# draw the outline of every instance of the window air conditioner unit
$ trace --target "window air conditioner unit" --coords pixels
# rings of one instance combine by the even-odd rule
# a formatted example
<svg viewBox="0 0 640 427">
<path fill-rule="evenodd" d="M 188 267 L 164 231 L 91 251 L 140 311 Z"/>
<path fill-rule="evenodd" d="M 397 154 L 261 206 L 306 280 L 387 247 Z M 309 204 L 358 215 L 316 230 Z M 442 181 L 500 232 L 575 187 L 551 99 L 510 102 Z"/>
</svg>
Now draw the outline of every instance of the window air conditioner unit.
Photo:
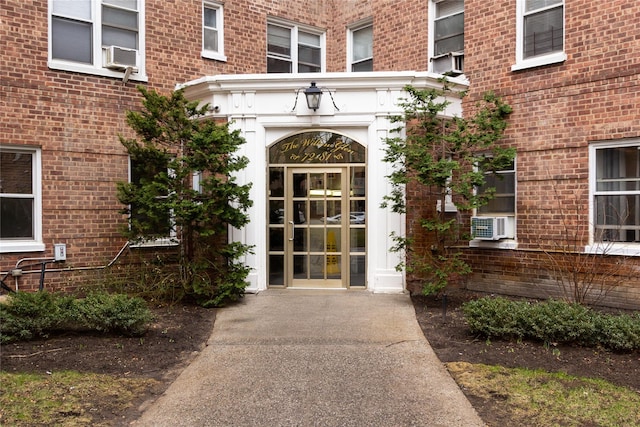
<svg viewBox="0 0 640 427">
<path fill-rule="evenodd" d="M 464 66 L 464 52 L 450 52 L 445 54 L 444 54 L 431 58 L 433 65 L 433 71 L 436 73 L 443 74 L 458 75 L 463 74 Z"/>
<path fill-rule="evenodd" d="M 104 60 L 105 68 L 116 70 L 125 70 L 131 66 L 133 72 L 138 72 L 138 66 L 137 61 L 138 55 L 138 51 L 134 49 L 130 49 L 116 46 L 103 47 Z"/>
<path fill-rule="evenodd" d="M 492 217 L 485 216 L 481 217 L 471 217 L 471 234 L 473 239 L 484 240 L 500 240 L 508 237 L 507 229 L 508 223 L 507 225 L 508 217 Z"/>
</svg>

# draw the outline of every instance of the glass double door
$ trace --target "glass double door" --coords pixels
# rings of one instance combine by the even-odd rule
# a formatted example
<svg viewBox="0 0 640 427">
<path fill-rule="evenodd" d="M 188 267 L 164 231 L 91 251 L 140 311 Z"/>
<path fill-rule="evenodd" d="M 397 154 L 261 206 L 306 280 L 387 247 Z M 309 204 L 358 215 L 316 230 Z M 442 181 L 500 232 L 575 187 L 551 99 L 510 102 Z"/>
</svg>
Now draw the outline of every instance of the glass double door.
<svg viewBox="0 0 640 427">
<path fill-rule="evenodd" d="M 320 167 L 308 168 L 290 167 L 280 169 L 284 183 L 282 197 L 270 197 L 269 253 L 270 285 L 280 285 L 290 287 L 325 288 L 344 288 L 354 286 L 364 286 L 364 269 L 365 205 L 364 198 L 356 197 L 353 186 L 362 182 L 353 176 L 356 171 L 346 167 Z"/>
</svg>

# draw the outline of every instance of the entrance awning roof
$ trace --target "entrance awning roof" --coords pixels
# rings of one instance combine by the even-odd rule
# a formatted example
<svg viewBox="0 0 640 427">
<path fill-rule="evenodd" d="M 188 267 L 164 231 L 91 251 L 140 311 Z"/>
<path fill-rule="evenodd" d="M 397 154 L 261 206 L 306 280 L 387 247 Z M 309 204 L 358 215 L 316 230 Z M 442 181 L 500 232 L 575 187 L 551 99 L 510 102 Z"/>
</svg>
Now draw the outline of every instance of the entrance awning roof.
<svg viewBox="0 0 640 427">
<path fill-rule="evenodd" d="M 299 115 L 315 114 L 307 109 L 303 94 L 299 93 L 309 86 L 312 81 L 325 92 L 329 92 L 333 100 L 328 96 L 322 98 L 323 106 L 316 114 L 323 115 L 365 113 L 398 113 L 397 101 L 403 97 L 403 88 L 408 85 L 421 89 L 442 87 L 440 80 L 442 75 L 426 72 L 401 71 L 403 72 L 361 72 L 285 74 L 246 74 L 205 76 L 195 80 L 176 85 L 176 89 L 184 89 L 186 98 L 194 100 L 199 100 L 219 107 L 217 113 L 228 116 L 238 114 L 260 114 L 264 115 L 289 113 Z M 457 91 L 467 90 L 468 82 L 464 77 L 449 78 L 450 86 Z M 460 99 L 456 97 L 450 100 L 452 104 L 445 115 L 458 115 L 461 111 Z"/>
</svg>

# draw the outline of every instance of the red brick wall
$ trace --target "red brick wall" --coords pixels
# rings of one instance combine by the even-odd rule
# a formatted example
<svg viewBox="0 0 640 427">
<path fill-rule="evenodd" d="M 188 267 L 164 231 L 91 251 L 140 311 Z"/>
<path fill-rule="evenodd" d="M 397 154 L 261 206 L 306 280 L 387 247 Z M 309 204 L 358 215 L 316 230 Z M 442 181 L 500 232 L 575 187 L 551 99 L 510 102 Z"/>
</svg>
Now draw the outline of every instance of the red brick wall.
<svg viewBox="0 0 640 427">
<path fill-rule="evenodd" d="M 4 54 L 0 57 L 0 107 L 2 119 L 0 123 L 0 143 L 42 147 L 42 206 L 43 238 L 47 250 L 43 253 L 0 254 L 0 271 L 6 271 L 14 267 L 18 259 L 34 257 L 53 257 L 53 243 L 67 243 L 67 267 L 102 267 L 113 259 L 125 242 L 119 231 L 125 224 L 116 195 L 116 182 L 128 180 L 128 158 L 118 139 L 118 134 L 133 136 L 125 122 L 125 111 L 140 108 L 140 96 L 135 87 L 140 83 L 132 80 L 125 84 L 119 79 L 52 70 L 47 67 L 47 0 L 28 2 L 9 0 L 0 5 L 0 48 Z M 147 86 L 167 93 L 174 88 L 176 83 L 200 77 L 206 73 L 219 72 L 216 62 L 200 58 L 201 1 L 146 1 L 146 56 L 149 81 Z M 68 287 L 69 275 L 47 273 L 47 282 L 58 287 Z M 37 286 L 39 274 L 20 277 L 20 287 L 27 289 Z M 178 15 L 182 24 L 179 31 L 172 29 Z M 7 281 L 13 288 L 14 282 L 10 276 Z M 41 268 L 37 265 L 24 270 Z M 62 265 L 49 266 L 56 269 Z"/>
<path fill-rule="evenodd" d="M 595 257 L 578 259 L 556 252 L 545 252 L 538 250 L 503 250 L 476 249 L 467 251 L 466 257 L 474 267 L 473 275 L 466 278 L 466 285 L 468 289 L 497 294 L 524 296 L 534 298 L 565 298 L 565 292 L 571 293 L 573 289 L 572 273 L 589 273 L 588 268 L 582 269 L 592 263 L 597 264 L 601 270 L 612 274 L 608 276 L 602 287 L 598 281 L 602 277 L 594 277 L 593 282 L 589 277 L 580 282 L 583 289 L 589 289 L 586 299 L 587 303 L 637 310 L 640 299 L 640 265 L 633 260 L 620 264 L 620 257 Z M 552 268 L 556 262 L 564 267 Z"/>
<path fill-rule="evenodd" d="M 504 144 L 518 148 L 517 230 L 519 251 L 496 251 L 496 263 L 489 263 L 473 256 L 487 252 L 475 249 L 470 255 L 475 267 L 531 259 L 539 265 L 541 259 L 531 256 L 541 243 L 554 241 L 564 228 L 556 207 L 561 206 L 577 214 L 577 223 L 588 224 L 588 142 L 640 136 L 638 73 L 640 69 L 640 3 L 621 0 L 599 3 L 586 0 L 566 0 L 566 27 L 565 50 L 569 58 L 563 63 L 514 72 L 510 69 L 515 60 L 515 2 L 508 0 L 467 0 L 465 11 L 465 70 L 471 84 L 464 108 L 471 113 L 480 94 L 493 89 L 514 108 Z M 125 243 L 118 230 L 125 224 L 116 197 L 115 182 L 127 180 L 127 157 L 118 140 L 117 133 L 132 136 L 125 122 L 125 111 L 139 108 L 140 98 L 132 80 L 125 84 L 119 79 L 52 70 L 47 67 L 47 1 L 4 0 L 0 5 L 0 143 L 41 146 L 43 167 L 43 230 L 46 253 L 0 254 L 0 271 L 7 271 L 22 257 L 52 256 L 53 243 L 67 243 L 67 264 L 76 267 L 105 265 Z M 271 16 L 318 27 L 327 30 L 327 72 L 345 71 L 347 26 L 364 18 L 374 17 L 374 67 L 376 71 L 427 70 L 428 0 L 286 0 L 276 1 L 228 0 L 224 2 L 225 63 L 201 58 L 201 0 L 146 0 L 146 65 L 149 81 L 144 85 L 167 93 L 179 83 L 209 75 L 266 72 L 266 19 Z M 407 216 L 407 230 L 418 230 L 417 213 L 434 205 L 420 189 L 408 188 L 413 201 Z M 501 273 L 499 267 L 478 276 L 477 284 L 493 282 Z M 431 243 L 421 233 L 417 244 L 426 251 Z M 37 280 L 37 274 L 20 280 L 26 285 Z"/>
<path fill-rule="evenodd" d="M 640 136 L 640 122 L 636 119 L 640 97 L 640 87 L 637 83 L 640 70 L 640 29 L 633 18 L 640 18 L 640 3 L 623 1 L 600 3 L 566 0 L 565 50 L 568 57 L 566 62 L 514 72 L 510 68 L 515 62 L 515 6 L 512 1 L 487 2 L 467 0 L 465 10 L 465 67 L 471 82 L 465 110 L 472 113 L 475 102 L 484 91 L 495 90 L 514 108 L 503 144 L 517 147 L 518 205 L 518 234 L 520 246 L 536 246 L 535 236 L 542 230 L 546 233 L 559 233 L 561 229 L 554 214 L 560 205 L 577 198 L 582 223 L 588 224 L 588 147 L 590 142 Z"/>
<path fill-rule="evenodd" d="M 5 0 L 0 5 L 0 114 L 0 143 L 42 147 L 43 236 L 46 249 L 44 253 L 0 254 L 0 272 L 12 269 L 18 259 L 29 257 L 52 257 L 54 243 L 67 243 L 67 267 L 100 267 L 111 261 L 125 242 L 118 230 L 125 224 L 116 195 L 116 182 L 127 180 L 128 161 L 117 135 L 133 136 L 125 122 L 125 111 L 140 108 L 140 96 L 135 87 L 140 83 L 130 79 L 125 85 L 120 78 L 111 78 L 49 69 L 47 65 L 48 35 L 47 0 Z M 266 17 L 277 17 L 327 30 L 327 71 L 346 71 L 346 37 L 348 24 L 375 15 L 375 70 L 422 69 L 426 68 L 426 0 L 393 2 L 385 0 L 289 0 L 275 1 L 233 0 L 224 2 L 224 29 L 226 62 L 201 58 L 201 0 L 147 0 L 145 25 L 147 86 L 167 94 L 177 84 L 208 75 L 266 72 Z M 67 287 L 73 276 L 54 273 L 46 276 L 49 283 Z M 37 286 L 38 274 L 20 277 L 21 287 L 30 288 Z"/>
<path fill-rule="evenodd" d="M 640 3 L 621 0 L 606 2 L 594 2 L 586 0 L 565 0 L 565 47 L 567 60 L 563 63 L 511 72 L 516 56 L 515 2 L 507 0 L 493 2 L 466 0 L 465 5 L 465 69 L 471 83 L 468 97 L 464 105 L 466 112 L 472 112 L 475 102 L 484 91 L 493 90 L 505 98 L 514 109 L 503 144 L 517 147 L 517 226 L 518 248 L 535 250 L 542 245 L 551 245 L 559 240 L 566 229 L 561 213 L 569 214 L 571 230 L 577 224 L 582 247 L 588 243 L 588 228 L 590 221 L 588 209 L 588 148 L 590 142 L 640 136 L 640 122 L 637 118 L 640 101 L 640 28 L 637 24 L 640 14 Z M 493 253 L 495 264 L 482 256 L 473 258 L 476 270 L 485 271 L 484 265 L 492 265 L 492 275 L 482 273 L 484 284 L 490 287 L 490 282 L 501 283 L 496 276 L 505 265 L 514 260 L 522 262 L 532 256 L 529 252 L 519 250 L 514 252 L 506 251 Z M 640 260 L 632 258 L 624 262 L 638 265 Z M 536 267 L 543 262 L 533 256 Z M 483 254 L 487 252 L 480 250 L 472 254 Z M 513 279 L 512 287 L 518 287 Z M 527 283 L 526 275 L 521 282 Z"/>
<path fill-rule="evenodd" d="M 15 266 L 17 259 L 29 257 L 53 257 L 53 243 L 67 243 L 68 266 L 102 265 L 114 256 L 124 241 L 117 230 L 123 223 L 115 195 L 115 181 L 127 181 L 127 159 L 117 139 L 117 133 L 127 133 L 123 111 L 137 107 L 137 95 L 132 82 L 123 87 L 121 80 L 54 71 L 47 68 L 47 2 L 7 1 L 1 5 L 0 48 L 4 52 L 0 59 L 0 106 L 2 119 L 0 123 L 0 142 L 4 144 L 27 145 L 42 148 L 42 225 L 46 253 L 0 254 L 0 270 L 5 271 Z M 28 288 L 38 281 L 38 274 L 19 279 Z"/>
<path fill-rule="evenodd" d="M 349 25 L 374 16 L 374 11 L 373 4 L 378 0 L 331 0 L 329 3 L 330 12 L 328 22 L 329 27 L 327 33 L 327 72 L 342 72 L 347 71 L 347 56 L 346 52 L 347 38 L 347 30 Z M 374 21 L 374 51 L 377 47 L 375 37 L 378 32 Z M 376 61 L 374 56 L 374 68 L 376 65 Z"/>
<path fill-rule="evenodd" d="M 427 43 L 428 29 L 428 0 L 400 0 L 396 1 L 380 0 L 374 0 L 374 70 L 381 71 L 427 70 L 428 62 L 428 47 Z"/>
</svg>

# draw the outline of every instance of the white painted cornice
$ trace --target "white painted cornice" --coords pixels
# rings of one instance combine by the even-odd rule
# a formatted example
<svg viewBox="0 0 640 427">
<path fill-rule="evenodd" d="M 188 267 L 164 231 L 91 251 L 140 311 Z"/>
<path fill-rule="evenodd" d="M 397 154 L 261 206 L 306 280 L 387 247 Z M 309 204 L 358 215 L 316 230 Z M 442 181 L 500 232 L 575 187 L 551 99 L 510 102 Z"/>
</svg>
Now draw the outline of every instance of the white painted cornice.
<svg viewBox="0 0 640 427">
<path fill-rule="evenodd" d="M 276 114 L 313 115 L 325 116 L 337 114 L 372 113 L 398 113 L 397 102 L 403 95 L 403 88 L 408 85 L 421 89 L 442 88 L 441 75 L 427 72 L 400 71 L 402 72 L 358 72 L 287 74 L 247 74 L 206 76 L 177 85 L 175 89 L 183 89 L 186 97 L 219 106 L 219 115 L 251 114 L 264 116 Z M 323 107 L 316 113 L 307 110 L 302 92 L 313 80 L 325 93 L 329 91 L 338 109 L 333 108 L 331 96 L 323 96 Z M 453 91 L 464 91 L 469 87 L 465 78 L 448 78 Z M 455 99 L 448 114 L 457 115 L 461 112 L 459 99 Z"/>
<path fill-rule="evenodd" d="M 402 89 L 405 85 L 410 85 L 420 88 L 438 88 L 442 86 L 438 79 L 443 76 L 430 72 L 420 72 L 402 71 L 400 72 L 357 72 L 284 74 L 280 73 L 266 74 L 246 74 L 205 76 L 191 81 L 176 85 L 176 89 L 183 89 L 191 95 L 195 95 L 201 92 L 205 93 L 212 90 L 221 91 L 272 91 L 295 90 L 307 88 L 311 81 L 315 81 L 317 85 L 331 90 L 344 89 L 354 90 L 389 89 Z M 468 82 L 463 78 L 448 78 L 454 89 L 467 90 Z"/>
</svg>

